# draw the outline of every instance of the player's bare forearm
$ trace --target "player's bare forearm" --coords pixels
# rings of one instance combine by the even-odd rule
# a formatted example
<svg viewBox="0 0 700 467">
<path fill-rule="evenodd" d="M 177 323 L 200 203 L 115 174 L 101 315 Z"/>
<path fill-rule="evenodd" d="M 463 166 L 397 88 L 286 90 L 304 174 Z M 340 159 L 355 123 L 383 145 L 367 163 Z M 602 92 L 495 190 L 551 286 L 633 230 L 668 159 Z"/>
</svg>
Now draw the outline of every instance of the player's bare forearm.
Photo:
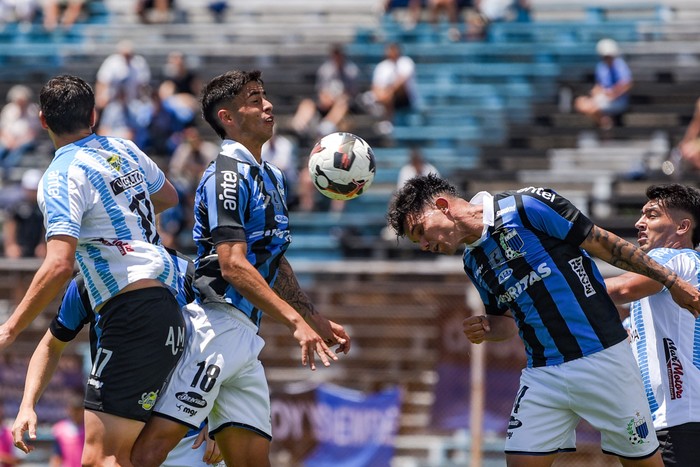
<svg viewBox="0 0 700 467">
<path fill-rule="evenodd" d="M 273 289 L 278 295 L 299 312 L 300 315 L 306 319 L 308 319 L 317 314 L 317 312 L 313 304 L 300 286 L 289 262 L 283 257 L 280 263 L 276 280 Z"/>
<path fill-rule="evenodd" d="M 676 273 L 656 262 L 638 247 L 614 234 L 595 225 L 588 236 L 581 245 L 585 250 L 612 265 L 625 270 L 646 276 L 659 282 L 670 289 L 678 279 Z"/>
</svg>

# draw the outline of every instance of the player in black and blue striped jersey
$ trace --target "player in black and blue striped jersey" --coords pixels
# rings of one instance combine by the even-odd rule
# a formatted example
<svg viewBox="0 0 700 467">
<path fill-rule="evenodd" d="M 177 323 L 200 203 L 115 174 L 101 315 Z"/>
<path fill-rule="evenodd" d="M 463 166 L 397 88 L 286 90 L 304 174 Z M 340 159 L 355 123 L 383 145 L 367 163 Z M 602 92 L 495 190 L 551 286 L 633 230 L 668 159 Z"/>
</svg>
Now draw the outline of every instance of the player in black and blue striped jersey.
<svg viewBox="0 0 700 467">
<path fill-rule="evenodd" d="M 519 333 L 525 345 L 527 360 L 511 415 L 505 447 L 508 465 L 550 466 L 558 452 L 575 450 L 575 426 L 582 417 L 600 431 L 603 451 L 619 457 L 623 465 L 661 466 L 657 440 L 651 425 L 651 414 L 618 311 L 606 291 L 602 276 L 591 256 L 596 256 L 618 267 L 646 275 L 666 285 L 676 301 L 696 315 L 700 309 L 700 292 L 654 261 L 632 244 L 597 226 L 566 199 L 550 189 L 531 187 L 492 195 L 482 191 L 467 202 L 450 183 L 434 175 L 412 178 L 393 196 L 388 215 L 389 223 L 399 236 L 406 236 L 426 251 L 453 255 L 464 246 L 464 268 L 485 304 L 486 315 L 466 318 L 463 331 L 472 343 L 503 340 Z"/>
<path fill-rule="evenodd" d="M 13 436 L 17 447 L 27 453 L 34 449 L 23 437 L 26 432 L 30 441 L 36 439 L 37 416 L 35 407 L 53 375 L 64 350 L 70 342 L 74 340 L 85 326 L 89 325 L 91 358 L 94 363 L 99 342 L 100 328 L 91 305 L 87 289 L 82 274 L 78 273 L 68 285 L 57 313 L 51 322 L 49 328 L 32 356 L 27 373 L 23 397 L 18 414 L 13 425 Z M 176 448 L 170 453 L 162 466 L 206 466 L 220 461 L 221 457 L 215 443 L 206 437 L 206 429 L 200 438 L 199 436 L 206 425 L 205 421 L 199 426 L 188 431 Z M 173 250 L 167 249 L 178 271 L 177 283 L 178 288 L 177 300 L 181 307 L 194 300 L 194 293 L 192 285 L 194 274 L 194 265 L 189 258 Z M 93 460 L 83 457 L 83 464 L 92 464 Z M 185 323 L 189 336 L 191 324 L 186 319 Z"/>
</svg>

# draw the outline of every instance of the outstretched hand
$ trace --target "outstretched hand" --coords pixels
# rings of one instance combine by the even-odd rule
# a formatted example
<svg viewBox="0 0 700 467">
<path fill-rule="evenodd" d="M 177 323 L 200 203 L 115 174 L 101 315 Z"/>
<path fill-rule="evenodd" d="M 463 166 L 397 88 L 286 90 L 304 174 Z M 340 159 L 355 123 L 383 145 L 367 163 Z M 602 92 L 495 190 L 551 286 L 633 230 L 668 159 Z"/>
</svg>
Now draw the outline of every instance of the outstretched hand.
<svg viewBox="0 0 700 467">
<path fill-rule="evenodd" d="M 32 452 L 35 448 L 24 441 L 24 432 L 28 433 L 29 440 L 36 440 L 37 418 L 36 412 L 32 409 L 20 407 L 19 412 L 13 424 L 12 431 L 14 446 L 26 453 Z"/>
<path fill-rule="evenodd" d="M 301 347 L 301 362 L 304 366 L 308 365 L 313 372 L 316 369 L 315 358 L 317 354 L 324 366 L 330 366 L 330 360 L 337 361 L 338 357 L 327 345 L 322 337 L 313 330 L 305 321 L 301 321 L 295 330 L 293 335 Z"/>
</svg>

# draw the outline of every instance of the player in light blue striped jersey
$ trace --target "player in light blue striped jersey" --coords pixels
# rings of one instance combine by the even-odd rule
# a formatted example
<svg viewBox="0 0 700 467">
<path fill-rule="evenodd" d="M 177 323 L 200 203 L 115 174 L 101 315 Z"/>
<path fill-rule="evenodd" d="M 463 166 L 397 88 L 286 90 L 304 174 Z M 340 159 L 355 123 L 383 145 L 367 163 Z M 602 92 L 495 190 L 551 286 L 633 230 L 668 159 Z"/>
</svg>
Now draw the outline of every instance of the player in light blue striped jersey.
<svg viewBox="0 0 700 467">
<path fill-rule="evenodd" d="M 93 131 L 96 119 L 94 91 L 83 79 L 63 74 L 48 81 L 40 92 L 40 122 L 47 131 L 56 149 L 55 156 L 42 178 L 38 191 L 38 203 L 43 212 L 47 238 L 47 255 L 15 312 L 0 329 L 0 348 L 9 345 L 60 292 L 73 273 L 76 260 L 83 276 L 101 333 L 94 364 L 88 383 L 85 403 L 86 443 L 82 465 L 127 464 L 132 444 L 149 416 L 164 382 L 183 351 L 185 336 L 184 323 L 176 297 L 177 271 L 172 259 L 160 242 L 155 228 L 155 214 L 177 204 L 177 192 L 154 162 L 128 140 L 96 135 Z"/>
</svg>

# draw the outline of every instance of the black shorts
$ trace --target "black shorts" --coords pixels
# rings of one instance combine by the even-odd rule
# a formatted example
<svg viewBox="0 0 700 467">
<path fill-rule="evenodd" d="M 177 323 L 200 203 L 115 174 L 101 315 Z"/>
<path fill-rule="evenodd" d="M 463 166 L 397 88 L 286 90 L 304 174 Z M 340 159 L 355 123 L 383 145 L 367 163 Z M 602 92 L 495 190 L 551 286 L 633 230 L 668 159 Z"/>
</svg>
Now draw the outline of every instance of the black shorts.
<svg viewBox="0 0 700 467">
<path fill-rule="evenodd" d="M 145 421 L 149 418 L 152 409 L 165 381 L 181 356 L 185 343 L 185 326 L 178 302 L 170 291 L 163 287 L 152 287 L 123 293 L 109 300 L 98 313 L 98 345 L 86 390 L 85 407 L 90 410 L 98 411 L 130 419 Z"/>
<path fill-rule="evenodd" d="M 700 461 L 700 427 L 700 423 L 688 423 L 657 431 L 657 437 L 659 441 L 663 461 L 665 466 L 677 466 L 681 467 L 698 465 Z"/>
</svg>

